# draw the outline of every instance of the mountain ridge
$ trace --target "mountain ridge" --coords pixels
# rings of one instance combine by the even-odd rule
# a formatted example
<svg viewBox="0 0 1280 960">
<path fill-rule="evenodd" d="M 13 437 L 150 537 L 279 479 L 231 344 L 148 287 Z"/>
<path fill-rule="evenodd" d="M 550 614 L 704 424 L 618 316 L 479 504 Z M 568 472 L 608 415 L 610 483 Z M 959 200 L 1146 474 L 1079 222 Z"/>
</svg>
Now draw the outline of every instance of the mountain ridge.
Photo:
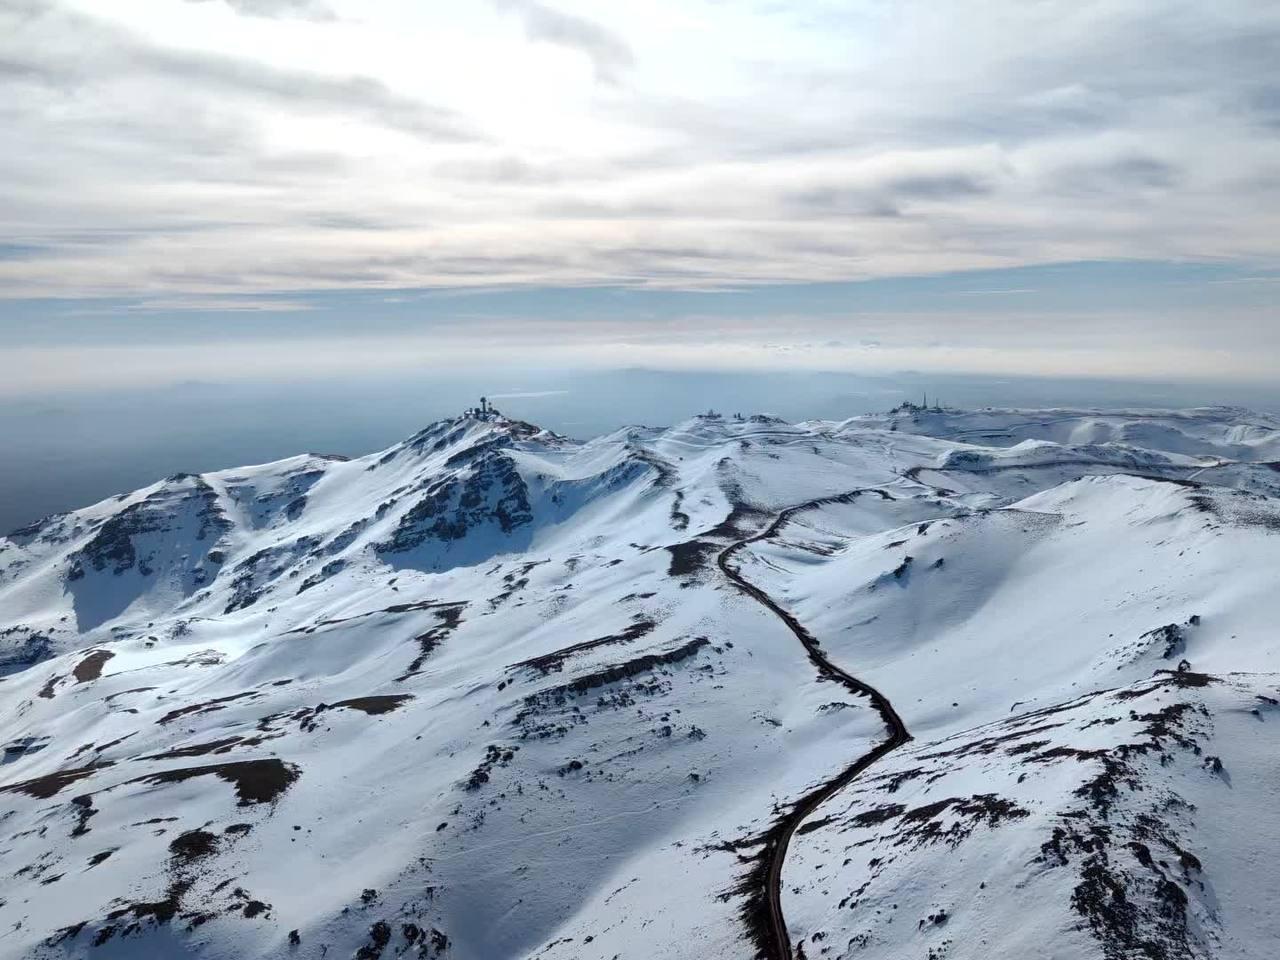
<svg viewBox="0 0 1280 960">
<path fill-rule="evenodd" d="M 1013 955 L 1037 938 L 1064 943 L 1065 956 L 1252 957 L 1278 931 L 1261 907 L 1266 866 L 1232 867 L 1236 841 L 1181 807 L 1152 812 L 1142 798 L 1161 794 L 1251 819 L 1259 849 L 1280 849 L 1268 713 L 1280 695 L 1270 574 L 1280 525 L 1279 425 L 1238 411 L 956 411 L 903 408 L 890 414 L 789 424 L 772 417 L 695 417 L 668 428 L 629 427 L 583 443 L 507 418 L 466 416 L 439 421 L 383 451 L 343 461 L 314 455 L 166 480 L 23 528 L 0 542 L 0 712 L 9 731 L 0 778 L 7 871 L 0 922 L 21 923 L 0 956 L 325 956 L 576 957 L 724 955 Z M 772 940 L 743 922 L 752 867 L 798 799 L 831 782 L 837 787 L 791 826 L 791 845 L 774 863 Z M 876 709 L 815 673 L 812 652 L 888 697 L 916 739 L 839 781 L 886 737 Z M 878 867 L 838 849 L 845 834 L 877 852 Z M 1198 870 L 1159 866 L 1181 851 L 1202 864 Z M 1107 775 L 1105 805 L 1086 786 Z M 1036 913 L 1013 923 L 1013 903 Z M 946 885 L 916 883 L 942 870 Z"/>
</svg>

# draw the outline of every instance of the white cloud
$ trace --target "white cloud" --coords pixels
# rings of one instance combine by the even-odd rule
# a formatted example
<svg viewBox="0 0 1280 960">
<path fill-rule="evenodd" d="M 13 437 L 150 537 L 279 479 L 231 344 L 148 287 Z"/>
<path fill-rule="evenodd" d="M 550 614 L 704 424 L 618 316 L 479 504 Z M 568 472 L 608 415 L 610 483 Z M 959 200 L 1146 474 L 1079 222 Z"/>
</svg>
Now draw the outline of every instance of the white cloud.
<svg viewBox="0 0 1280 960">
<path fill-rule="evenodd" d="M 1280 222 L 1280 86 L 1272 78 L 1280 52 L 1280 8 L 1260 0 L 1047 2 L 723 4 L 705 0 L 656 0 L 642 8 L 558 0 L 495 0 L 489 5 L 434 5 L 401 0 L 247 0 L 217 2 L 0 0 L 0 116 L 7 142 L 0 159 L 0 230 L 27 252 L 0 261 L 0 296 L 253 296 L 282 291 L 363 287 L 620 284 L 691 288 L 916 274 L 1069 260 L 1164 259 L 1275 264 Z"/>
<path fill-rule="evenodd" d="M 631 50 L 625 42 L 592 20 L 566 13 L 537 0 L 492 0 L 499 10 L 512 12 L 521 18 L 526 34 L 531 40 L 564 46 L 582 53 L 590 59 L 598 79 L 612 84 L 618 81 L 620 73 L 633 66 L 634 58 Z"/>
</svg>

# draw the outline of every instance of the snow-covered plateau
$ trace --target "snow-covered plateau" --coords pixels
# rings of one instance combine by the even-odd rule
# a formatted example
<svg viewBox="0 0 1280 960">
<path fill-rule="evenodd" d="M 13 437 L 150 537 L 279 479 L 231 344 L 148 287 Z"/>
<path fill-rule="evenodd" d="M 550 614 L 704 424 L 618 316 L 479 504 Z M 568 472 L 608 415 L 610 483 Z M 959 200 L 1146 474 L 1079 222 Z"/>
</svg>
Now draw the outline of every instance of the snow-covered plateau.
<svg viewBox="0 0 1280 960">
<path fill-rule="evenodd" d="M 768 416 L 701 416 L 670 428 L 632 427 L 583 443 L 489 412 L 438 422 L 389 450 L 353 460 L 311 455 L 240 469 L 175 477 L 0 537 L 0 958 L 583 958 L 910 958 L 945 960 L 1257 958 L 1280 954 L 1280 419 L 1243 410 L 935 410 L 907 405 L 887 414 L 789 424 Z"/>
</svg>

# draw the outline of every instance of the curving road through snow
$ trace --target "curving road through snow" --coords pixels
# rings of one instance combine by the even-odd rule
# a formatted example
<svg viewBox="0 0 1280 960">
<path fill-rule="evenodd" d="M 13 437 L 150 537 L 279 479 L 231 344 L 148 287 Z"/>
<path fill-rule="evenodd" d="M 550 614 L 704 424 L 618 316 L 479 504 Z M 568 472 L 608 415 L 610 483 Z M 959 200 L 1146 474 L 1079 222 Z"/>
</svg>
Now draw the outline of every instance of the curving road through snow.
<svg viewBox="0 0 1280 960">
<path fill-rule="evenodd" d="M 730 563 L 732 556 L 746 546 L 773 537 L 794 515 L 830 504 L 850 502 L 864 494 L 875 494 L 887 500 L 894 499 L 887 491 L 874 488 L 860 488 L 836 495 L 808 500 L 782 510 L 768 527 L 759 533 L 731 544 L 717 555 L 717 564 L 726 578 L 780 619 L 804 647 L 810 660 L 822 675 L 841 684 L 856 695 L 869 697 L 890 732 L 889 738 L 858 758 L 838 775 L 798 799 L 787 813 L 765 833 L 758 866 L 748 878 L 749 888 L 748 923 L 761 955 L 771 960 L 792 960 L 794 955 L 781 904 L 781 875 L 791 838 L 806 818 L 825 801 L 886 755 L 912 739 L 904 723 L 887 697 L 873 687 L 834 664 L 822 650 L 816 638 L 793 616 L 763 590 L 747 580 Z"/>
</svg>

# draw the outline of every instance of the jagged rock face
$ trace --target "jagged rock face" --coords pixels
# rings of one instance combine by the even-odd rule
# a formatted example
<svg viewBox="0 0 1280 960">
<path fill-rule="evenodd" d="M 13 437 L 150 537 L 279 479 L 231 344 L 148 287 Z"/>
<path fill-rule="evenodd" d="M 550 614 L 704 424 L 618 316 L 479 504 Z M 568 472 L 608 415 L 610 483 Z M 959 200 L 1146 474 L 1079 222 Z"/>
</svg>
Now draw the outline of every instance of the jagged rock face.
<svg viewBox="0 0 1280 960">
<path fill-rule="evenodd" d="M 308 502 L 307 491 L 325 475 L 324 469 L 310 466 L 299 469 L 283 471 L 278 483 L 269 485 L 264 489 L 242 478 L 232 477 L 227 480 L 225 487 L 228 497 L 245 510 L 253 527 L 267 526 L 283 521 L 295 521 L 303 514 Z"/>
<path fill-rule="evenodd" d="M 577 443 L 495 415 L 444 420 L 386 451 L 349 461 L 315 457 L 186 477 L 27 526 L 0 544 L 0 958 L 537 958 L 541 960 L 778 955 L 765 905 L 771 869 L 792 957 L 960 960 L 1056 955 L 1073 960 L 1255 960 L 1280 938 L 1270 901 L 1280 860 L 1280 680 L 1275 667 L 1278 424 L 1236 411 L 1122 415 L 904 410 L 890 416 L 791 426 L 769 416 L 709 417 Z M 885 716 L 822 667 L 825 658 L 892 700 L 913 740 L 883 754 Z M 801 817 L 798 801 L 834 784 L 820 804 Z M 782 860 L 766 841 L 792 828 Z"/>
<path fill-rule="evenodd" d="M 314 558 L 321 542 L 320 538 L 315 536 L 303 536 L 291 541 L 258 551 L 238 562 L 231 569 L 231 596 L 224 609 L 225 614 L 243 609 L 256 603 L 271 585 L 291 573 L 296 572 L 300 563 L 309 557 Z"/>
<path fill-rule="evenodd" d="M 404 553 L 432 540 L 442 542 L 462 540 L 479 527 L 494 525 L 505 535 L 533 520 L 528 489 L 511 458 L 490 449 L 447 463 L 451 466 L 462 465 L 458 472 L 429 483 L 409 510 L 403 514 L 390 539 L 378 547 L 385 553 Z"/>
<path fill-rule="evenodd" d="M 160 489 L 104 520 L 85 544 L 71 555 L 71 567 L 67 578 L 74 580 L 83 577 L 88 569 L 119 575 L 134 569 L 143 576 L 154 574 L 158 551 L 170 546 L 172 541 L 188 534 L 196 544 L 214 548 L 221 536 L 233 527 L 219 504 L 216 492 L 201 477 L 189 476 L 171 477 Z M 204 580 L 199 557 L 190 568 L 197 582 Z"/>
<path fill-rule="evenodd" d="M 52 656 L 51 644 L 48 636 L 20 625 L 7 627 L 0 631 L 0 675 L 24 669 Z"/>
</svg>

